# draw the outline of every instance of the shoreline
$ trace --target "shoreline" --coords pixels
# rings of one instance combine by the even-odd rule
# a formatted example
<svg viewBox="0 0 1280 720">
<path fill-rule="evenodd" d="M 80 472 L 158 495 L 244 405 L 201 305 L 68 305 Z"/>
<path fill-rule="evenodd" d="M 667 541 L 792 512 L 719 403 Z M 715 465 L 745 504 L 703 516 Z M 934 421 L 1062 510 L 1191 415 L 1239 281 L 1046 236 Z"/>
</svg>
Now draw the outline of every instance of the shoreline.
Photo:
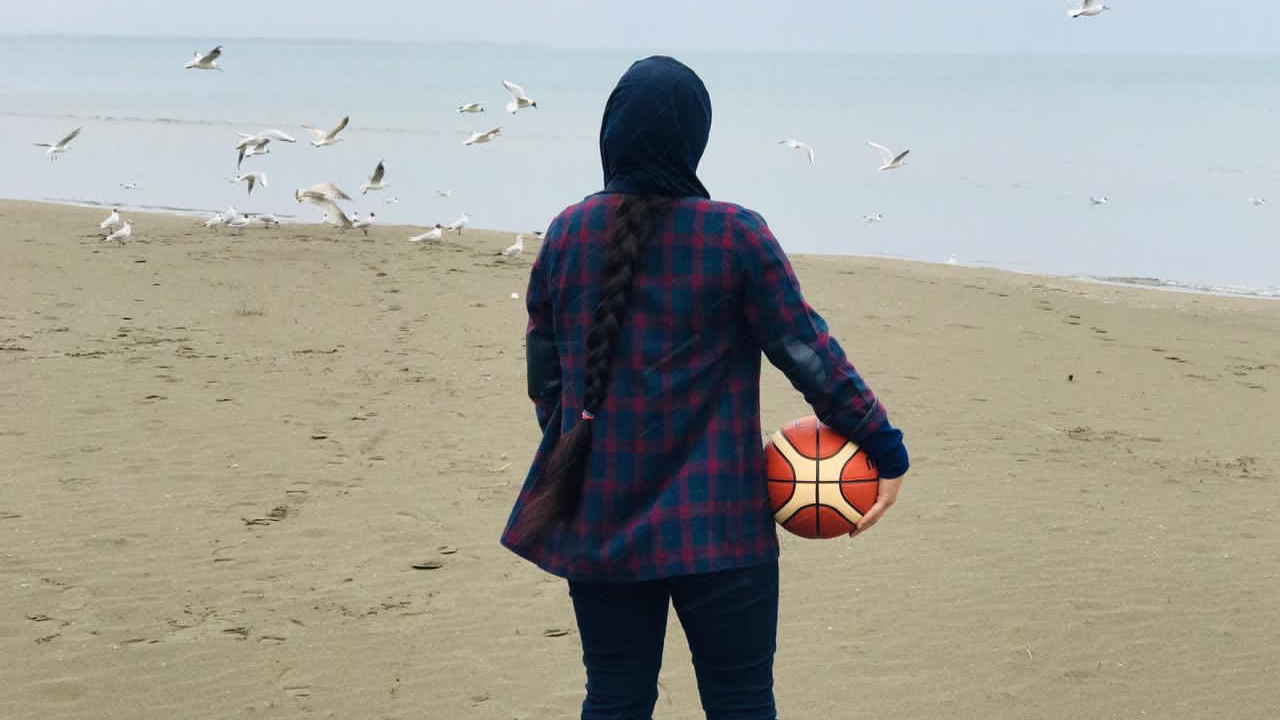
<svg viewBox="0 0 1280 720">
<path fill-rule="evenodd" d="M 868 254 L 788 253 L 789 257 L 842 258 L 859 258 L 869 260 L 884 260 L 933 266 L 956 267 L 1020 275 L 1048 280 L 1077 282 L 1087 284 L 1199 296 L 1268 301 L 1280 300 L 1280 287 L 1255 288 L 1246 286 L 1230 286 L 1199 283 L 1195 281 L 1148 277 L 1097 276 L 1032 269 L 1026 270 L 995 264 L 937 261 L 882 254 Z M 17 204 L 27 203 L 46 206 L 96 209 L 117 207 L 130 212 L 187 218 L 205 217 L 221 209 L 184 208 L 125 204 L 86 199 L 50 198 L 35 200 L 16 198 L 0 198 L 0 203 Z M 298 215 L 274 213 L 285 225 L 295 226 L 320 225 Z M 426 230 L 429 226 L 395 224 L 379 226 L 387 228 L 415 229 L 419 232 Z M 475 228 L 478 231 L 515 236 L 518 231 Z"/>
</svg>

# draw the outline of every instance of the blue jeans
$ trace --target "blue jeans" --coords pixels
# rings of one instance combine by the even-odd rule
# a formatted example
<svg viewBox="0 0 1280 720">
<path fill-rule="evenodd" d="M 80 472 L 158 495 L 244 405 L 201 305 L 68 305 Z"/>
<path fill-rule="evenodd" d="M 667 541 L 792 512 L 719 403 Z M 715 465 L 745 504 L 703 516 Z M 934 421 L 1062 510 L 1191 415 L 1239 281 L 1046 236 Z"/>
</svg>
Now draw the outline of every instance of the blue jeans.
<svg viewBox="0 0 1280 720">
<path fill-rule="evenodd" d="M 778 612 L 778 566 L 776 561 L 748 568 L 635 583 L 610 584 L 568 583 L 583 647 L 583 659 L 587 675 L 587 689 L 581 720 L 650 720 L 658 696 L 657 683 L 661 663 L 669 604 L 674 606 L 690 647 L 702 706 L 708 720 L 777 720 L 771 681 Z"/>
</svg>

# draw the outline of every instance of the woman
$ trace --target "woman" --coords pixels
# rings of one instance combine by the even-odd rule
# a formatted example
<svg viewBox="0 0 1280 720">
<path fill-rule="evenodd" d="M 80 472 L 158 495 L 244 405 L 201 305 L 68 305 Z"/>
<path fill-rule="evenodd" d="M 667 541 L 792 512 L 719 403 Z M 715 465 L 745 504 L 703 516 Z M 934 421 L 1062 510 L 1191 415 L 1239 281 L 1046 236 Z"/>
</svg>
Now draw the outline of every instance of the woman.
<svg viewBox="0 0 1280 720">
<path fill-rule="evenodd" d="M 550 572 L 568 579 L 588 676 L 583 720 L 650 718 L 655 701 L 669 603 L 675 606 L 691 648 L 702 702 L 707 718 L 775 718 L 771 673 L 777 622 L 778 544 L 767 497 L 759 415 L 760 351 L 785 373 L 823 421 L 864 448 L 881 473 L 880 498 L 853 534 L 865 532 L 894 501 L 909 461 L 901 437 L 817 314 L 805 303 L 786 256 L 759 215 L 736 205 L 712 201 L 695 173 L 711 128 L 710 98 L 693 71 L 668 57 L 652 57 L 632 65 L 607 101 L 600 137 L 605 189 L 562 212 L 549 227 L 528 285 L 528 386 L 544 436 L 502 538 L 504 545 Z"/>
</svg>

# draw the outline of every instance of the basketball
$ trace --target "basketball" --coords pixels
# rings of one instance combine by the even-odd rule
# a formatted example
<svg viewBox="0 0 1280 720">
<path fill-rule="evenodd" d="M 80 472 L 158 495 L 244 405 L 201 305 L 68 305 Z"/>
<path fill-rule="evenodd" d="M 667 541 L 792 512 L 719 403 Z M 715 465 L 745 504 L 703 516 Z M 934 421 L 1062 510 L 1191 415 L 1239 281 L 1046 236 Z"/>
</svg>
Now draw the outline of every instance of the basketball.
<svg viewBox="0 0 1280 720">
<path fill-rule="evenodd" d="M 765 448 L 769 500 L 775 519 L 784 529 L 805 538 L 832 538 L 853 532 L 857 521 L 874 505 L 878 493 L 879 475 L 865 453 L 855 444 L 811 416 L 789 423 L 771 437 Z"/>
</svg>

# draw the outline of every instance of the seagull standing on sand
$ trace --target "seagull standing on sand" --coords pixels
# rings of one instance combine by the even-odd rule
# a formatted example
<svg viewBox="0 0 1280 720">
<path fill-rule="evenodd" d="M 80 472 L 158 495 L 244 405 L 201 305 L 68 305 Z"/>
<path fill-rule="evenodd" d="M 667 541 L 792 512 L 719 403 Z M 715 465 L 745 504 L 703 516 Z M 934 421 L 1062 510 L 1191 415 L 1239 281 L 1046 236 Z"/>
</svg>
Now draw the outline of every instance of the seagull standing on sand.
<svg viewBox="0 0 1280 720">
<path fill-rule="evenodd" d="M 1090 17 L 1098 15 L 1104 11 L 1110 9 L 1106 4 L 1097 4 L 1095 0 L 1081 0 L 1078 8 L 1071 9 L 1068 13 L 1069 17 L 1073 19 L 1081 17 Z"/>
<path fill-rule="evenodd" d="M 462 230 L 468 225 L 471 218 L 470 213 L 464 213 L 458 218 L 444 229 L 456 231 L 458 235 L 462 235 Z"/>
<path fill-rule="evenodd" d="M 507 113 L 514 114 L 519 110 L 531 107 L 537 109 L 537 102 L 528 96 L 525 90 L 520 86 L 509 81 L 503 80 L 503 86 L 512 94 L 512 99 L 506 106 Z"/>
<path fill-rule="evenodd" d="M 100 230 L 112 230 L 119 226 L 122 221 L 118 212 L 118 208 L 113 208 L 111 214 L 104 220 L 99 225 Z"/>
<path fill-rule="evenodd" d="M 801 149 L 806 151 L 807 153 L 810 164 L 815 164 L 815 151 L 810 145 L 795 139 L 786 139 L 779 141 L 779 144 L 792 149 Z"/>
<path fill-rule="evenodd" d="M 52 160 L 56 160 L 60 154 L 64 153 L 68 148 L 69 143 L 77 137 L 80 133 L 82 128 L 78 127 L 62 139 L 55 143 L 49 143 L 37 142 L 32 145 L 47 148 L 46 153 Z"/>
<path fill-rule="evenodd" d="M 438 241 L 442 238 L 444 227 L 437 223 L 432 229 L 424 233 L 408 238 L 409 242 L 417 243 Z"/>
<path fill-rule="evenodd" d="M 194 58 L 184 65 L 184 69 L 213 70 L 223 70 L 215 61 L 222 55 L 222 46 L 219 45 L 203 55 L 199 52 L 194 53 Z"/>
<path fill-rule="evenodd" d="M 349 115 L 341 119 L 335 127 L 327 131 L 308 126 L 302 126 L 315 135 L 316 139 L 311 144 L 316 147 L 320 147 L 335 144 L 343 140 L 336 136 L 349 124 Z"/>
<path fill-rule="evenodd" d="M 298 202 L 306 201 L 324 210 L 329 221 L 345 229 L 350 229 L 353 225 L 348 217 L 335 202 L 338 199 L 350 200 L 349 196 L 331 183 L 325 182 L 306 188 L 296 189 L 294 195 Z"/>
<path fill-rule="evenodd" d="M 518 234 L 515 243 L 502 251 L 500 255 L 509 258 L 517 257 L 522 254 L 524 247 L 524 234 Z"/>
<path fill-rule="evenodd" d="M 486 132 L 473 132 L 463 143 L 464 146 L 470 146 L 474 144 L 486 143 L 490 142 L 501 133 L 502 127 L 498 127 Z"/>
<path fill-rule="evenodd" d="M 352 222 L 353 228 L 362 230 L 363 234 L 367 237 L 368 233 L 368 229 L 375 221 L 375 213 L 370 212 L 366 218 L 362 220 L 358 220 L 353 215 Z"/>
<path fill-rule="evenodd" d="M 361 190 L 362 194 L 366 194 L 371 190 L 381 190 L 390 187 L 390 183 L 384 183 L 383 179 L 385 172 L 384 161 L 380 160 L 367 182 L 362 186 Z"/>
<path fill-rule="evenodd" d="M 485 102 L 472 102 L 461 105 L 457 108 L 457 113 L 481 113 L 485 112 Z"/>
<path fill-rule="evenodd" d="M 109 241 L 116 241 L 122 244 L 132 235 L 132 222 L 126 220 L 120 229 L 107 236 L 104 240 Z"/>
<path fill-rule="evenodd" d="M 237 175 L 234 181 L 247 183 L 248 194 L 251 194 L 256 184 L 260 184 L 263 188 L 268 186 L 267 177 L 264 172 L 258 171 Z"/>
<path fill-rule="evenodd" d="M 1096 206 L 1105 205 L 1109 203 L 1109 198 L 1106 196 L 1099 197 L 1090 197 L 1090 204 Z"/>
<path fill-rule="evenodd" d="M 280 224 L 280 220 L 272 214 L 268 213 L 262 213 L 258 214 L 255 214 L 252 219 L 260 221 L 266 226 L 277 226 Z"/>
<path fill-rule="evenodd" d="M 240 231 L 239 235 L 243 233 L 244 228 L 249 226 L 252 218 L 242 215 L 238 215 L 238 216 L 230 220 L 225 223 L 226 227 L 236 229 Z"/>
<path fill-rule="evenodd" d="M 217 232 L 217 229 L 224 224 L 224 218 L 221 213 L 216 213 L 204 222 L 203 226 L 211 229 L 212 232 Z"/>
<path fill-rule="evenodd" d="M 877 149 L 880 153 L 884 164 L 878 169 L 882 171 L 900 168 L 905 165 L 904 158 L 909 154 L 910 150 L 906 150 L 895 155 L 893 151 L 882 145 L 869 141 L 866 143 L 871 147 Z"/>
</svg>

